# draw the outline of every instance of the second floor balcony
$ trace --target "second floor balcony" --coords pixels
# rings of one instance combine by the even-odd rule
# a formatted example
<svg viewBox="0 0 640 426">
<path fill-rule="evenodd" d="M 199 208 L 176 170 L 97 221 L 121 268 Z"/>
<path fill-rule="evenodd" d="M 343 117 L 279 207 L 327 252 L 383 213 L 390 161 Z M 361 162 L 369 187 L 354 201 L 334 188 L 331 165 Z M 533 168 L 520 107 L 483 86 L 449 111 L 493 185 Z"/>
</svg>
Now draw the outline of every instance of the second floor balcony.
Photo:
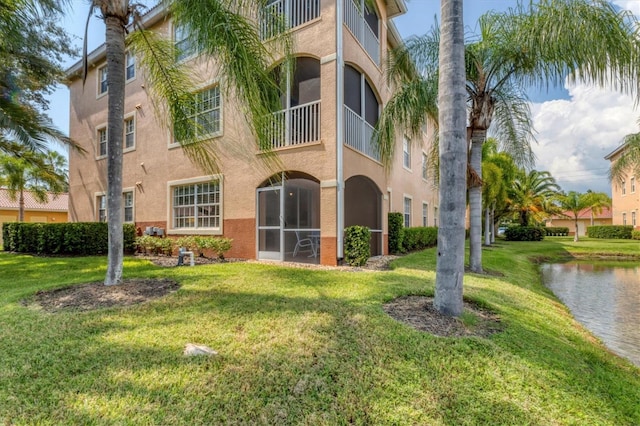
<svg viewBox="0 0 640 426">
<path fill-rule="evenodd" d="M 273 116 L 273 120 L 269 130 L 273 149 L 281 148 L 289 146 L 296 146 L 312 142 L 316 142 L 320 140 L 320 112 L 321 100 L 311 102 L 276 112 Z"/>
<path fill-rule="evenodd" d="M 269 0 L 263 11 L 260 24 L 261 35 L 263 39 L 267 39 L 276 35 L 287 29 L 292 29 L 317 18 L 320 16 L 320 0 Z"/>
<path fill-rule="evenodd" d="M 379 30 L 380 26 L 377 14 L 369 9 L 364 0 L 345 0 L 345 4 L 344 21 L 349 30 L 358 41 L 377 66 L 380 65 L 380 49 Z"/>
</svg>

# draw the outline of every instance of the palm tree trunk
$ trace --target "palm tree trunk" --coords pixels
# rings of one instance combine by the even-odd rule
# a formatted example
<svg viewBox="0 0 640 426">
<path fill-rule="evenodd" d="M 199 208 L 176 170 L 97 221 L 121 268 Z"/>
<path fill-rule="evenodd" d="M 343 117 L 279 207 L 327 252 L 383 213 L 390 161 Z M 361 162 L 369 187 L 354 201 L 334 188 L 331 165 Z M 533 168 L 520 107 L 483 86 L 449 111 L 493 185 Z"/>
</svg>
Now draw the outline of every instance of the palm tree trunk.
<svg viewBox="0 0 640 426">
<path fill-rule="evenodd" d="M 485 218 L 484 235 L 485 245 L 487 246 L 491 245 L 491 238 L 492 234 L 491 229 L 491 220 L 490 209 L 487 207 L 485 210 Z"/>
<path fill-rule="evenodd" d="M 471 271 L 478 273 L 483 273 L 482 264 L 482 185 L 474 182 L 469 187 L 470 237 L 470 252 L 469 259 Z M 475 173 L 478 179 L 482 180 L 482 145 L 486 137 L 486 130 L 477 130 L 473 129 L 471 137 L 470 166 Z"/>
<path fill-rule="evenodd" d="M 464 56 L 463 0 L 441 0 L 441 29 L 439 67 L 440 71 L 438 100 L 439 110 L 439 173 L 440 177 L 439 194 L 440 203 L 435 294 L 434 307 L 442 314 L 459 317 L 463 311 L 463 292 L 465 229 L 465 206 L 467 164 L 466 111 L 466 102 Z"/>
<path fill-rule="evenodd" d="M 23 222 L 24 220 L 25 201 L 24 200 L 24 189 L 22 188 L 20 189 L 19 198 L 19 207 L 18 218 L 18 222 Z"/>
<path fill-rule="evenodd" d="M 578 230 L 578 221 L 577 216 L 574 221 L 575 227 L 574 243 L 579 241 Z"/>
<path fill-rule="evenodd" d="M 491 213 L 491 244 L 495 243 L 496 228 L 495 217 L 495 207 L 496 203 L 494 199 L 494 201 L 492 204 Z"/>
<path fill-rule="evenodd" d="M 121 213 L 122 193 L 122 157 L 124 110 L 124 95 L 125 77 L 124 72 L 125 44 L 124 19 L 119 13 L 118 7 L 114 6 L 115 11 L 108 11 L 114 14 L 105 14 L 106 34 L 107 71 L 108 91 L 108 102 L 107 177 L 108 181 L 107 196 L 108 230 L 108 267 L 104 285 L 115 285 L 122 283 L 123 259 L 123 218 Z"/>
</svg>

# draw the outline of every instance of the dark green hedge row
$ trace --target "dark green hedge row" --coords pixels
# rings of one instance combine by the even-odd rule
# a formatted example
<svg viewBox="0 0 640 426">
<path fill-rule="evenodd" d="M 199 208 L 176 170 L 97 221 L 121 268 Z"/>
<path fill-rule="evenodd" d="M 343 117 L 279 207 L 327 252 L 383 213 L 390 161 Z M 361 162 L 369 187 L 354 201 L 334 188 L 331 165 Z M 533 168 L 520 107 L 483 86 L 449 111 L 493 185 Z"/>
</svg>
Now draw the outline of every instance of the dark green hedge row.
<svg viewBox="0 0 640 426">
<path fill-rule="evenodd" d="M 633 230 L 631 236 L 632 239 L 636 240 L 640 240 L 640 231 L 636 230 Z"/>
<path fill-rule="evenodd" d="M 346 263 L 352 266 L 361 266 L 365 265 L 370 256 L 370 245 L 371 233 L 369 228 L 365 226 L 356 226 L 358 225 L 345 228 L 344 235 L 344 254 Z"/>
<path fill-rule="evenodd" d="M 403 245 L 403 251 L 407 252 L 410 251 L 422 250 L 437 245 L 438 227 L 412 227 L 410 228 L 404 228 Z"/>
<path fill-rule="evenodd" d="M 569 232 L 569 228 L 567 227 L 545 227 L 544 230 L 545 230 L 546 236 L 567 236 Z"/>
<path fill-rule="evenodd" d="M 632 236 L 633 226 L 629 225 L 609 225 L 605 226 L 591 226 L 587 227 L 587 236 L 592 238 L 613 239 L 631 239 Z"/>
<path fill-rule="evenodd" d="M 396 212 L 392 212 L 388 214 L 388 253 L 398 253 L 402 252 L 404 231 L 403 226 L 404 219 L 402 213 Z"/>
<path fill-rule="evenodd" d="M 542 227 L 528 226 L 509 226 L 505 231 L 505 236 L 506 240 L 513 241 L 542 241 L 546 233 Z"/>
<path fill-rule="evenodd" d="M 108 250 L 108 232 L 107 223 L 93 222 L 45 223 L 26 223 L 15 222 L 3 224 L 3 243 L 5 251 L 49 255 L 89 255 L 106 254 Z M 124 252 L 133 252 L 135 248 L 136 229 L 134 224 L 124 224 Z"/>
</svg>

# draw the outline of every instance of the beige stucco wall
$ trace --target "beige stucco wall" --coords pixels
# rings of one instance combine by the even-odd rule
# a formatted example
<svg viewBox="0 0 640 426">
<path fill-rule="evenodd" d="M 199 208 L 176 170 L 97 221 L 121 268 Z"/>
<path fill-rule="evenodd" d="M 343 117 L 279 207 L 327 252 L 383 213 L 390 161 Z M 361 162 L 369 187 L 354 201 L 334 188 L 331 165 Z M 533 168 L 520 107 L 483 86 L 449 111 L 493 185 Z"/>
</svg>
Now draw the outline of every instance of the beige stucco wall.
<svg viewBox="0 0 640 426">
<path fill-rule="evenodd" d="M 222 235 L 235 239 L 231 256 L 256 257 L 256 189 L 271 176 L 281 171 L 300 171 L 314 177 L 321 185 L 321 263 L 332 264 L 336 262 L 337 173 L 336 116 L 343 109 L 336 106 L 336 80 L 335 1 L 323 0 L 321 4 L 321 17 L 297 28 L 294 33 L 294 49 L 302 56 L 310 56 L 320 60 L 321 84 L 321 141 L 313 143 L 279 149 L 276 162 L 268 161 L 271 157 L 258 153 L 246 128 L 246 119 L 241 111 L 234 107 L 234 99 L 222 90 L 222 135 L 212 140 L 221 168 L 214 174 L 222 181 Z M 188 159 L 182 148 L 173 146 L 170 131 L 158 120 L 145 88 L 142 72 L 138 69 L 134 80 L 127 83 L 125 93 L 125 115 L 136 117 L 136 148 L 124 154 L 123 187 L 134 190 L 134 215 L 137 226 L 158 226 L 170 230 L 167 221 L 170 216 L 169 182 L 183 181 L 210 176 L 211 172 L 201 170 Z M 70 136 L 88 151 L 83 155 L 73 151 L 70 155 L 70 219 L 76 221 L 96 221 L 96 195 L 106 192 L 106 159 L 97 159 L 96 129 L 107 122 L 107 96 L 97 97 L 97 70 L 103 62 L 91 67 L 84 89 L 79 77 L 71 82 Z M 344 146 L 344 179 L 357 175 L 365 175 L 373 181 L 383 195 L 392 197 L 384 202 L 384 231 L 386 235 L 386 215 L 390 205 L 397 211 L 402 211 L 402 194 L 410 194 L 414 199 L 414 225 L 421 225 L 422 202 L 428 202 L 432 211 L 437 204 L 433 190 L 421 178 L 421 152 L 428 149 L 425 141 L 412 144 L 414 166 L 410 172 L 402 168 L 402 142 L 400 138 L 392 171 L 388 175 L 381 164 L 349 148 Z M 345 61 L 365 73 L 382 103 L 389 98 L 390 92 L 384 81 L 381 66 L 375 64 L 344 26 L 344 51 Z M 215 67 L 200 57 L 191 61 L 203 87 L 217 81 Z M 171 35 L 171 22 L 163 19 L 155 29 Z M 381 25 L 381 41 L 386 39 L 386 25 Z M 383 2 L 378 2 L 381 18 L 385 17 Z"/>
<path fill-rule="evenodd" d="M 626 177 L 623 184 L 614 180 L 611 183 L 612 205 L 612 224 L 617 225 L 623 225 L 625 221 L 623 216 L 626 216 L 626 225 L 633 225 L 632 220 L 634 212 L 636 219 L 635 227 L 640 229 L 640 181 L 629 172 Z M 610 160 L 614 163 L 622 152 L 617 152 Z"/>
</svg>

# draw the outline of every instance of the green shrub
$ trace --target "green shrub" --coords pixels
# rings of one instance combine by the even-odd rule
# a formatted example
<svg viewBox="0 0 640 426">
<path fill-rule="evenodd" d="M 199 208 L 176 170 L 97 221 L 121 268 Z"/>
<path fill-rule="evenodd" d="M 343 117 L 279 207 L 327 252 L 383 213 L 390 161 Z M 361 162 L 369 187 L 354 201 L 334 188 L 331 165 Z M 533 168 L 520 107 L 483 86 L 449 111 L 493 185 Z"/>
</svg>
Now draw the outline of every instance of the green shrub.
<svg viewBox="0 0 640 426">
<path fill-rule="evenodd" d="M 188 251 L 197 252 L 198 250 L 198 246 L 196 238 L 193 236 L 183 236 L 176 239 L 176 246 L 185 248 Z"/>
<path fill-rule="evenodd" d="M 161 254 L 170 256 L 173 252 L 175 245 L 174 239 L 168 238 L 162 238 L 149 235 L 144 235 L 136 238 L 136 245 L 139 252 L 144 253 L 150 255 L 156 255 Z"/>
<path fill-rule="evenodd" d="M 636 230 L 633 230 L 632 232 L 632 236 L 631 238 L 635 240 L 640 240 L 640 231 Z"/>
<path fill-rule="evenodd" d="M 412 227 L 410 228 L 404 228 L 403 245 L 403 251 L 413 251 L 420 250 L 437 245 L 438 227 Z"/>
<path fill-rule="evenodd" d="M 543 240 L 545 232 L 544 232 L 543 228 L 534 226 L 509 226 L 505 231 L 505 238 L 510 241 L 539 241 Z"/>
<path fill-rule="evenodd" d="M 403 214 L 398 212 L 392 212 L 388 214 L 388 249 L 389 253 L 398 253 L 402 252 L 403 246 L 404 229 L 403 226 L 404 221 Z"/>
<path fill-rule="evenodd" d="M 632 237 L 633 226 L 629 225 L 608 225 L 604 226 L 591 226 L 587 227 L 587 236 L 591 238 L 614 239 L 631 239 Z"/>
<path fill-rule="evenodd" d="M 546 237 L 547 236 L 567 236 L 569 233 L 569 228 L 567 227 L 545 227 L 544 229 Z"/>
<path fill-rule="evenodd" d="M 232 239 L 220 237 L 190 236 L 184 236 L 177 239 L 176 242 L 177 247 L 183 247 L 189 251 L 200 254 L 198 256 L 204 256 L 206 250 L 211 250 L 219 259 L 224 259 L 224 254 L 232 248 Z"/>
<path fill-rule="evenodd" d="M 345 228 L 344 239 L 344 249 L 345 261 L 352 266 L 360 266 L 365 265 L 370 256 L 370 245 L 371 233 L 368 227 L 362 226 L 353 226 Z"/>
<path fill-rule="evenodd" d="M 6 251 L 47 255 L 61 254 L 66 255 L 89 255 L 106 254 L 108 250 L 108 231 L 106 223 L 98 222 L 43 223 L 20 223 L 16 222 L 4 224 L 3 229 L 4 247 Z M 123 227 L 124 252 L 132 252 L 135 248 L 135 225 L 126 223 Z"/>
</svg>

